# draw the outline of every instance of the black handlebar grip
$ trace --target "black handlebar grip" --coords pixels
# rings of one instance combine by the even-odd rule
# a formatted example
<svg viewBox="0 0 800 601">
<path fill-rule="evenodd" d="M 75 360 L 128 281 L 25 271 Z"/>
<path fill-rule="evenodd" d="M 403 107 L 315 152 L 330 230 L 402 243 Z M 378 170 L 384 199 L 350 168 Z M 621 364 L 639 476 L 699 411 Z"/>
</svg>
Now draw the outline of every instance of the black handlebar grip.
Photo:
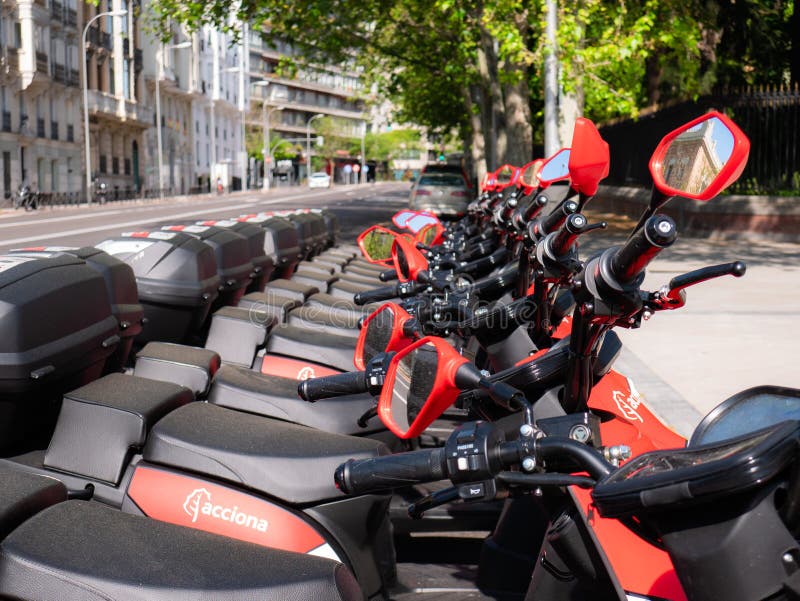
<svg viewBox="0 0 800 601">
<path fill-rule="evenodd" d="M 337 468 L 334 477 L 336 486 L 344 493 L 353 495 L 404 487 L 412 484 L 440 480 L 447 477 L 444 447 L 435 449 L 415 451 L 361 460 L 349 460 Z"/>
<path fill-rule="evenodd" d="M 671 218 L 665 215 L 654 215 L 647 220 L 642 228 L 635 232 L 614 254 L 611 258 L 610 266 L 611 274 L 618 280 L 623 283 L 632 281 L 643 272 L 651 260 L 662 250 L 670 246 L 675 240 L 677 236 L 676 224 Z"/>
<path fill-rule="evenodd" d="M 399 293 L 397 284 L 396 284 L 354 294 L 354 303 L 357 305 L 364 305 L 373 302 L 378 302 L 396 297 Z"/>
<path fill-rule="evenodd" d="M 568 216 L 578 211 L 578 203 L 571 200 L 567 200 L 557 207 L 549 214 L 540 221 L 539 226 L 539 235 L 543 236 L 553 231 L 560 226 L 566 220 Z"/>
<path fill-rule="evenodd" d="M 379 281 L 385 282 L 392 281 L 398 279 L 397 273 L 395 269 L 389 269 L 384 271 L 379 274 Z"/>
<path fill-rule="evenodd" d="M 335 375 L 309 379 L 302 381 L 298 384 L 298 394 L 305 401 L 312 402 L 321 399 L 366 392 L 368 388 L 367 376 L 365 371 L 355 371 Z"/>
<path fill-rule="evenodd" d="M 553 255 L 557 257 L 561 257 L 569 252 L 577 239 L 587 226 L 588 222 L 586 218 L 580 213 L 575 213 L 568 216 L 566 220 L 554 235 L 550 243 L 550 249 Z"/>
</svg>

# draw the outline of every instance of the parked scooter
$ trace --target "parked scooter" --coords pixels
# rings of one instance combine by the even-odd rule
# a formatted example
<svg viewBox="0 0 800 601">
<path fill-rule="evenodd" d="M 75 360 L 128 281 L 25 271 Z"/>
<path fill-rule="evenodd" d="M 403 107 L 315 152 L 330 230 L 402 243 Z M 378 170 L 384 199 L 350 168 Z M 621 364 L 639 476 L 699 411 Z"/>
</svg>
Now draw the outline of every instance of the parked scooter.
<svg viewBox="0 0 800 601">
<path fill-rule="evenodd" d="M 25 183 L 20 185 L 14 199 L 14 209 L 24 208 L 27 211 L 36 210 L 38 206 L 38 193 L 34 191 L 31 185 Z"/>
</svg>

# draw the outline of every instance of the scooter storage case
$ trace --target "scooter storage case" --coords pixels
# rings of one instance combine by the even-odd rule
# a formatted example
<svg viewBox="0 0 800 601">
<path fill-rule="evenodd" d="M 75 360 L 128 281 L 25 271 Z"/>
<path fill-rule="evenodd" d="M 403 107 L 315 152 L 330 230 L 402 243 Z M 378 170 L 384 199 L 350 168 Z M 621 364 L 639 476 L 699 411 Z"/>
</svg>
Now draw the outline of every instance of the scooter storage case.
<svg viewBox="0 0 800 601">
<path fill-rule="evenodd" d="M 121 370 L 127 362 L 134 338 L 142 332 L 144 317 L 143 308 L 139 301 L 136 281 L 132 268 L 127 264 L 103 251 L 93 247 L 72 248 L 68 247 L 34 247 L 14 250 L 9 254 L 39 257 L 50 257 L 57 253 L 62 252 L 83 259 L 87 265 L 99 273 L 104 279 L 111 306 L 111 310 L 119 325 L 121 341 L 116 350 L 107 362 L 105 370 L 108 373 Z"/>
<path fill-rule="evenodd" d="M 161 228 L 170 231 L 180 231 L 196 238 L 211 246 L 215 254 L 218 272 L 221 278 L 220 293 L 214 306 L 219 307 L 227 305 L 235 305 L 244 294 L 246 289 L 251 284 L 254 267 L 250 259 L 250 246 L 246 238 L 234 232 L 213 226 L 191 225 L 187 226 L 175 225 Z"/>
<path fill-rule="evenodd" d="M 240 216 L 237 220 L 261 227 L 265 231 L 264 252 L 273 259 L 276 277 L 285 277 L 285 274 L 293 272 L 298 262 L 302 257 L 302 252 L 300 247 L 299 236 L 293 224 L 287 220 L 270 214 L 253 214 Z"/>
<path fill-rule="evenodd" d="M 59 398 L 64 391 L 86 383 L 100 376 L 106 361 L 119 344 L 118 325 L 112 313 L 103 277 L 79 258 L 65 254 L 57 254 L 51 257 L 0 256 L 0 416 L 0 446 L 13 443 L 15 439 L 32 434 L 26 428 L 42 428 L 41 435 L 48 428 Z"/>
<path fill-rule="evenodd" d="M 249 292 L 262 290 L 271 277 L 275 266 L 273 258 L 266 254 L 266 248 L 265 243 L 266 231 L 254 224 L 231 219 L 230 220 L 198 222 L 198 225 L 212 226 L 222 228 L 236 233 L 247 238 L 250 250 L 250 259 L 254 268 L 251 285 L 246 289 Z"/>
<path fill-rule="evenodd" d="M 138 345 L 153 340 L 176 342 L 188 341 L 193 334 L 200 330 L 208 315 L 211 306 L 217 297 L 221 282 L 213 249 L 198 239 L 181 232 L 153 231 L 126 233 L 102 242 L 97 247 L 130 265 L 135 273 L 139 296 L 147 323 L 137 341 Z"/>
</svg>

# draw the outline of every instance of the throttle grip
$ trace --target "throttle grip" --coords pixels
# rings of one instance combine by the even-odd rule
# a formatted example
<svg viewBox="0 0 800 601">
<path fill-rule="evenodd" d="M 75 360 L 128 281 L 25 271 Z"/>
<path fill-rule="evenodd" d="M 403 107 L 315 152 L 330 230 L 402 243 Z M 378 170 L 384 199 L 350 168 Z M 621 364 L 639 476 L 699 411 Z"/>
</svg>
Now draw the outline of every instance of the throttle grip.
<svg viewBox="0 0 800 601">
<path fill-rule="evenodd" d="M 393 268 L 384 271 L 379 274 L 379 280 L 383 282 L 393 281 L 398 279 L 397 271 Z"/>
<path fill-rule="evenodd" d="M 309 379 L 302 381 L 298 384 L 298 394 L 305 401 L 312 402 L 321 399 L 366 392 L 369 388 L 365 371 L 357 371 Z"/>
<path fill-rule="evenodd" d="M 397 285 L 389 285 L 391 286 L 380 287 L 372 290 L 356 293 L 354 296 L 354 303 L 357 305 L 362 305 L 374 302 L 378 302 L 390 299 L 396 297 L 399 293 Z"/>
<path fill-rule="evenodd" d="M 334 477 L 337 488 L 346 494 L 363 494 L 376 491 L 398 488 L 417 483 L 440 480 L 447 477 L 444 448 L 436 448 L 360 460 L 349 460 L 337 468 Z"/>
<path fill-rule="evenodd" d="M 671 218 L 665 215 L 654 215 L 647 220 L 642 228 L 635 232 L 612 256 L 610 262 L 610 272 L 619 281 L 625 283 L 630 282 L 642 273 L 653 258 L 662 250 L 670 246 L 675 240 L 677 236 L 676 224 Z"/>
</svg>

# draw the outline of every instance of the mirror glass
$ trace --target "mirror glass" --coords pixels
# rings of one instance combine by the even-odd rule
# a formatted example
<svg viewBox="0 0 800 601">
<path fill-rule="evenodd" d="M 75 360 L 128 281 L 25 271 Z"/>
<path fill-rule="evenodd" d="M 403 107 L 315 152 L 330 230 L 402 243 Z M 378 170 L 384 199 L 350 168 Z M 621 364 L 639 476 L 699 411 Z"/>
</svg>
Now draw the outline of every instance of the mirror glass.
<svg viewBox="0 0 800 601">
<path fill-rule="evenodd" d="M 539 179 L 543 182 L 551 182 L 563 179 L 569 177 L 569 161 L 571 152 L 570 149 L 562 149 L 546 161 L 539 172 Z"/>
<path fill-rule="evenodd" d="M 393 233 L 387 230 L 378 228 L 374 228 L 367 232 L 362 241 L 362 249 L 369 259 L 376 261 L 388 260 L 392 258 L 392 245 L 395 239 Z"/>
<path fill-rule="evenodd" d="M 378 354 L 385 352 L 390 341 L 394 327 L 395 321 L 395 313 L 388 307 L 384 307 L 372 316 L 366 326 L 366 330 L 364 334 L 363 356 L 362 357 L 364 366 Z"/>
<path fill-rule="evenodd" d="M 438 352 L 433 344 L 427 343 L 406 354 L 398 363 L 392 393 L 391 412 L 393 420 L 400 430 L 407 431 L 411 426 L 433 391 L 438 365 Z"/>
<path fill-rule="evenodd" d="M 710 117 L 678 135 L 669 145 L 660 166 L 662 179 L 667 185 L 675 190 L 691 194 L 702 194 L 715 179 L 731 156 L 734 144 L 734 136 L 724 123 L 716 117 Z"/>
<path fill-rule="evenodd" d="M 412 232 L 416 233 L 429 224 L 434 224 L 439 222 L 438 218 L 433 214 L 421 213 L 410 218 L 406 223 L 405 227 Z"/>
<path fill-rule="evenodd" d="M 433 242 L 437 236 L 437 227 L 433 224 L 428 224 L 419 231 L 417 235 L 417 240 L 426 246 L 430 246 Z"/>
<path fill-rule="evenodd" d="M 393 216 L 392 220 L 395 225 L 400 228 L 405 227 L 407 222 L 417 214 L 415 211 L 407 211 L 400 211 Z"/>
<path fill-rule="evenodd" d="M 538 171 L 542 161 L 539 159 L 533 161 L 522 167 L 522 171 L 520 178 L 521 183 L 528 187 L 534 187 L 538 186 Z"/>
<path fill-rule="evenodd" d="M 773 386 L 761 386 L 746 390 L 726 400 L 705 417 L 695 430 L 691 438 L 688 447 L 718 442 L 748 434 L 788 420 L 800 420 L 800 390 Z"/>
<path fill-rule="evenodd" d="M 508 165 L 503 165 L 495 174 L 496 182 L 500 184 L 506 184 L 510 182 L 514 174 L 514 170 Z"/>
</svg>

